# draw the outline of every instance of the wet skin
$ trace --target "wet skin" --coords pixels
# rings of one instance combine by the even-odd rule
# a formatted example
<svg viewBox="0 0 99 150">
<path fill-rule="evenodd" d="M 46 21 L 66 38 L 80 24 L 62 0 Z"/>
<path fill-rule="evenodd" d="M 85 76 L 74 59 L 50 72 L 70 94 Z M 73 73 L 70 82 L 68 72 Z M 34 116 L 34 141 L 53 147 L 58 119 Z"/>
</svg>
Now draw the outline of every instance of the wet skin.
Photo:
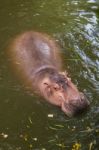
<svg viewBox="0 0 99 150">
<path fill-rule="evenodd" d="M 72 82 L 70 78 L 68 78 L 66 74 L 62 69 L 61 57 L 59 53 L 60 52 L 60 48 L 55 41 L 47 35 L 46 34 L 37 32 L 30 31 L 28 32 L 23 33 L 15 38 L 10 44 L 9 51 L 9 55 L 12 63 L 17 74 L 25 84 L 27 86 L 33 91 L 35 91 L 46 99 L 50 103 L 61 107 L 62 111 L 67 115 L 69 116 L 73 116 L 78 113 L 83 111 L 89 106 L 89 102 L 83 93 L 79 92 L 77 88 Z"/>
</svg>

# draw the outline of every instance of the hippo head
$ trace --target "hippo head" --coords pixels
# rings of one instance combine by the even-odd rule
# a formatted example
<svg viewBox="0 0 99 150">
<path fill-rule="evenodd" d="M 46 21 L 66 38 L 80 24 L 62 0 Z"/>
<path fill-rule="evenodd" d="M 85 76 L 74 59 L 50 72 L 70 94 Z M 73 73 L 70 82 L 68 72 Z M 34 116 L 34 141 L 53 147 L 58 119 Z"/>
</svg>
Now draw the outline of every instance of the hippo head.
<svg viewBox="0 0 99 150">
<path fill-rule="evenodd" d="M 70 78 L 69 79 L 65 73 L 55 73 L 50 75 L 49 76 L 49 77 L 44 78 L 43 82 L 42 83 L 41 90 L 43 94 L 43 95 L 49 102 L 58 106 L 60 106 L 64 113 L 68 116 L 73 116 L 86 109 L 89 105 L 89 103 L 87 99 L 83 93 L 79 92 L 77 88 L 72 82 Z"/>
</svg>

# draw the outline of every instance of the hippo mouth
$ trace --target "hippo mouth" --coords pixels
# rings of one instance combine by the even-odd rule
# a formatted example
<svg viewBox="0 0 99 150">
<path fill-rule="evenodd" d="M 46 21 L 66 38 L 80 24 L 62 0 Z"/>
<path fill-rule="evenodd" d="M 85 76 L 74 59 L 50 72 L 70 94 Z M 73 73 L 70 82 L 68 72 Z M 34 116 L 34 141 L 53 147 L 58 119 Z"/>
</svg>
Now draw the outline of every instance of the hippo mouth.
<svg viewBox="0 0 99 150">
<path fill-rule="evenodd" d="M 88 109 L 89 104 L 87 103 L 84 105 L 78 105 L 71 103 L 66 103 L 64 102 L 62 106 L 62 108 L 66 115 L 70 117 L 75 116 L 81 114 L 86 110 Z"/>
</svg>

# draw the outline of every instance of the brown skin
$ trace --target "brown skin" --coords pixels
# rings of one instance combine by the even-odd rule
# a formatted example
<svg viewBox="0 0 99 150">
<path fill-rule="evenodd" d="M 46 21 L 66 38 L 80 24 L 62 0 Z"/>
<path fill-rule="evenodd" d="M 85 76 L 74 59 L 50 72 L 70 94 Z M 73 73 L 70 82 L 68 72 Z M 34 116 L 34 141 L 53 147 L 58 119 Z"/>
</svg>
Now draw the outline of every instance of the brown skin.
<svg viewBox="0 0 99 150">
<path fill-rule="evenodd" d="M 31 88 L 32 90 L 37 92 L 46 99 L 50 103 L 55 105 L 60 106 L 64 113 L 68 115 L 68 116 L 72 116 L 76 114 L 81 111 L 85 110 L 89 105 L 89 103 L 84 94 L 79 92 L 76 86 L 72 83 L 71 79 L 67 77 L 66 73 L 62 72 L 62 67 L 61 58 L 59 54 L 59 47 L 54 40 L 47 35 L 42 33 L 37 32 L 29 31 L 18 36 L 11 42 L 8 53 L 9 53 L 10 59 L 18 76 L 20 76 L 21 80 L 25 83 L 25 85 Z"/>
<path fill-rule="evenodd" d="M 39 87 L 43 97 L 51 103 L 55 105 L 60 106 L 64 113 L 69 116 L 73 116 L 80 112 L 81 112 L 86 109 L 89 105 L 89 103 L 87 99 L 86 98 L 83 93 L 79 92 L 76 86 L 72 83 L 70 78 L 69 78 L 63 73 L 58 73 L 60 74 L 56 73 L 52 73 L 52 75 L 49 76 L 51 77 L 46 77 L 42 80 L 41 81 L 39 85 L 40 85 Z M 53 78 L 53 74 L 54 76 L 55 77 L 57 78 L 55 79 Z"/>
</svg>

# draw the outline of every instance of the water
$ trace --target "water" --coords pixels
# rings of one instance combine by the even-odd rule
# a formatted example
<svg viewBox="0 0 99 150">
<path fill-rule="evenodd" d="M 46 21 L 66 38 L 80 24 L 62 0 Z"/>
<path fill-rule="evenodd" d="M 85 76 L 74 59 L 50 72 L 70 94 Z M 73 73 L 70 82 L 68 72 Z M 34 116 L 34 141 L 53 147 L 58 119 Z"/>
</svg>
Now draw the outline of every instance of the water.
<svg viewBox="0 0 99 150">
<path fill-rule="evenodd" d="M 39 1 L 31 0 L 22 0 L 18 1 L 8 0 L 4 1 L 0 0 L 0 68 L 0 150 L 81 150 L 98 150 L 99 148 L 99 101 L 98 103 L 99 97 L 99 3 L 94 0 L 50 0 L 52 1 L 44 0 L 37 0 Z M 41 98 L 23 90 L 22 86 L 20 84 L 17 80 L 9 66 L 5 50 L 7 49 L 9 41 L 14 38 L 16 34 L 28 30 L 32 30 L 45 32 L 56 38 L 59 42 L 62 48 L 60 51 L 63 55 L 64 67 L 69 73 L 73 81 L 79 88 L 82 91 L 86 94 L 91 104 L 90 110 L 81 116 L 76 118 L 69 118 L 63 114 L 60 109 L 56 107 L 46 103 L 44 101 L 40 101 Z"/>
</svg>

